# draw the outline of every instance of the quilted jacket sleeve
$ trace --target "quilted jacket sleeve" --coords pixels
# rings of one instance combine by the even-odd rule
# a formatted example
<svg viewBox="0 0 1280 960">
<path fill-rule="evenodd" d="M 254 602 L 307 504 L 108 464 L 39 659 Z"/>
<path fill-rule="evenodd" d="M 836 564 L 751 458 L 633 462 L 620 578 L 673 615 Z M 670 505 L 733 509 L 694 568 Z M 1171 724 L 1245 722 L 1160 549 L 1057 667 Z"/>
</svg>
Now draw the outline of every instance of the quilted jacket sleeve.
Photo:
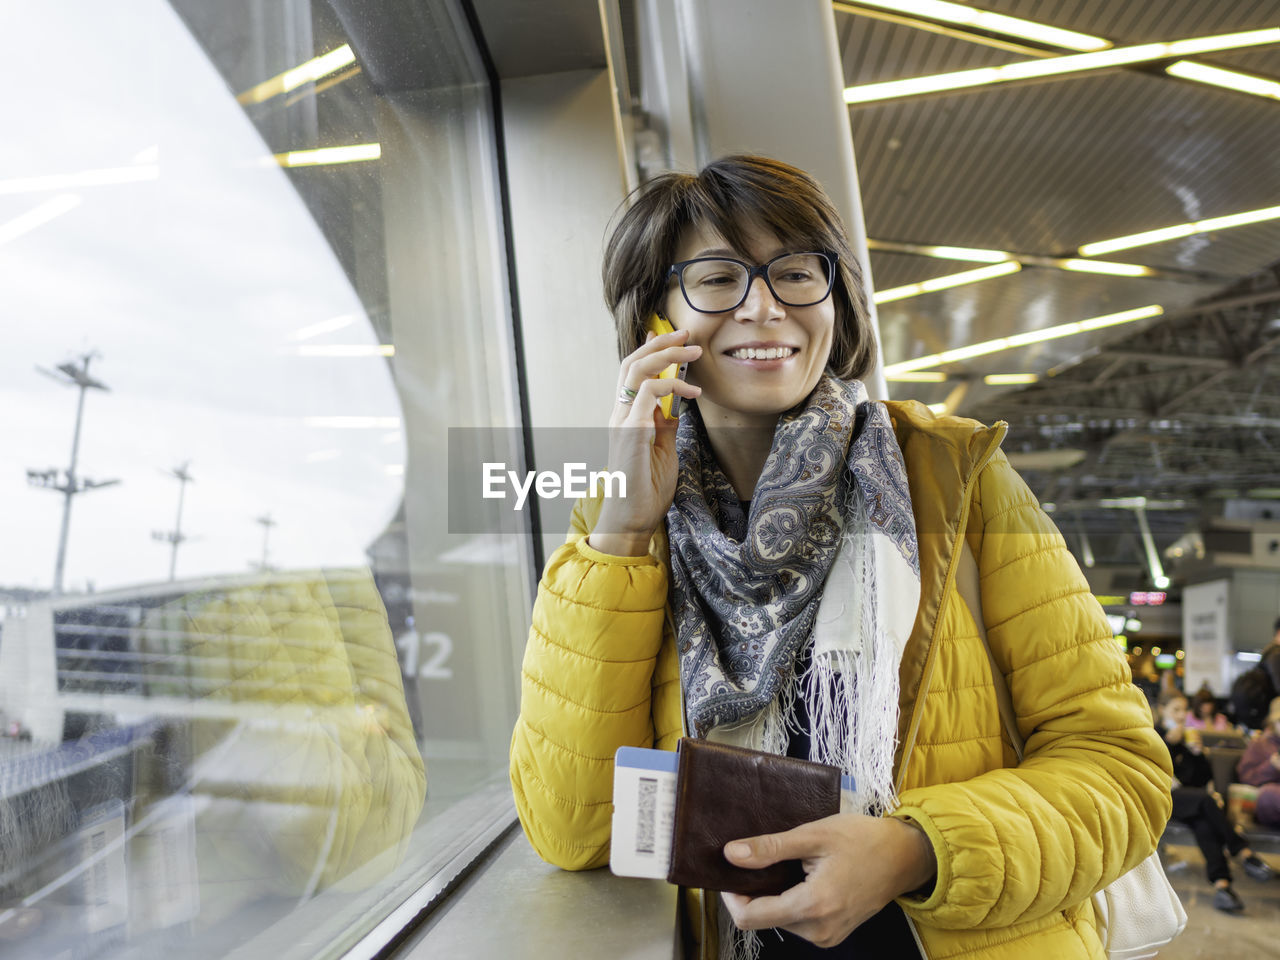
<svg viewBox="0 0 1280 960">
<path fill-rule="evenodd" d="M 993 770 L 968 780 L 905 790 L 897 816 L 913 818 L 929 835 L 939 860 L 934 893 L 924 902 L 903 901 L 909 913 L 932 926 L 953 929 L 994 928 L 1039 918 L 1081 902 L 1152 853 L 1171 809 L 1169 753 L 1156 734 L 1145 699 L 1135 686 L 1100 608 L 1062 538 L 1001 452 L 980 475 L 968 531 L 981 576 L 981 599 L 992 652 L 1009 685 L 1020 733 L 1026 741 L 1024 761 L 1017 767 Z M 952 589 L 948 602 L 963 603 Z"/>
<path fill-rule="evenodd" d="M 662 635 L 668 572 L 653 556 L 615 557 L 600 553 L 586 544 L 587 521 L 581 501 L 574 511 L 569 538 L 550 558 L 539 587 L 523 662 L 521 706 L 510 750 L 510 776 L 519 818 L 531 844 L 543 860 L 566 869 L 589 869 L 607 864 L 609 856 L 613 755 L 620 745 L 652 747 L 654 736 L 651 715 L 652 679 Z"/>
</svg>

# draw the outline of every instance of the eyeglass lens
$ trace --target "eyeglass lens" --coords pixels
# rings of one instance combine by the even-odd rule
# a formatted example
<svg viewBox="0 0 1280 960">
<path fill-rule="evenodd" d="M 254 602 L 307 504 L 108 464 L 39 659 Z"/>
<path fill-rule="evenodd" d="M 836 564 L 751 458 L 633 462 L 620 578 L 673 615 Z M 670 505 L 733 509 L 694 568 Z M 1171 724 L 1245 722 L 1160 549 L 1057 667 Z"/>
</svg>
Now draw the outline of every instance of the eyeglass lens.
<svg viewBox="0 0 1280 960">
<path fill-rule="evenodd" d="M 708 259 L 685 264 L 681 276 L 682 288 L 689 303 L 694 309 L 707 312 L 718 312 L 736 308 L 746 296 L 749 274 L 747 266 L 734 260 Z M 830 289 L 827 259 L 818 253 L 800 253 L 781 257 L 769 263 L 766 273 L 768 284 L 773 294 L 781 303 L 791 306 L 808 306 L 824 300 Z"/>
</svg>

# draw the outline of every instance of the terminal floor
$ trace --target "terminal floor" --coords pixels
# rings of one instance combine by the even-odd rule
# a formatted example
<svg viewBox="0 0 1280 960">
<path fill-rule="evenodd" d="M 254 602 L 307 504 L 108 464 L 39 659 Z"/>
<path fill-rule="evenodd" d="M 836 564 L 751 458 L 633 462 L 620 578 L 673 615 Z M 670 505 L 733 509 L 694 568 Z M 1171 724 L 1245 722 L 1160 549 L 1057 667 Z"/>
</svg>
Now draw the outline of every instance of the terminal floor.
<svg viewBox="0 0 1280 960">
<path fill-rule="evenodd" d="M 1181 899 L 1188 916 L 1188 922 L 1183 934 L 1158 954 L 1161 960 L 1225 960 L 1260 960 L 1277 956 L 1280 933 L 1280 879 L 1261 884 L 1244 875 L 1237 862 L 1233 860 L 1234 887 L 1246 906 L 1242 914 L 1228 914 L 1214 909 L 1212 903 L 1213 889 L 1205 878 L 1203 858 L 1194 846 L 1168 845 L 1163 851 L 1169 879 Z M 1280 872 L 1280 856 L 1263 854 L 1263 858 Z"/>
</svg>

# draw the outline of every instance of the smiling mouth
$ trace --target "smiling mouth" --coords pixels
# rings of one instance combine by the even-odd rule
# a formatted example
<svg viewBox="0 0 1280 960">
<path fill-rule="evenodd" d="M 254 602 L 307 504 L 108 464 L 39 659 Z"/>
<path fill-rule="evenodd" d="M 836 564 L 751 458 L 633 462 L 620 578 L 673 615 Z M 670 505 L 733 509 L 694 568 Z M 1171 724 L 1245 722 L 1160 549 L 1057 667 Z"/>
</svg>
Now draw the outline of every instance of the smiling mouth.
<svg viewBox="0 0 1280 960">
<path fill-rule="evenodd" d="M 799 352 L 799 348 L 785 346 L 781 347 L 745 347 L 727 351 L 726 355 L 734 359 L 745 360 L 772 360 L 785 359 Z"/>
</svg>

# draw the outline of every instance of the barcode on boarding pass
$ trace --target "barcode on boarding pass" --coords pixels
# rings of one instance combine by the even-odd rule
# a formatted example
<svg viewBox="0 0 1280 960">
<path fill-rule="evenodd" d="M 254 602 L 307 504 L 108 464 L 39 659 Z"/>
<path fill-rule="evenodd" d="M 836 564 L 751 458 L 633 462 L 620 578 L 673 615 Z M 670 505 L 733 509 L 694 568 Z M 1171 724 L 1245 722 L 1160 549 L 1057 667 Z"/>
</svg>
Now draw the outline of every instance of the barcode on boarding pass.
<svg viewBox="0 0 1280 960">
<path fill-rule="evenodd" d="M 636 853 L 654 854 L 655 821 L 657 802 L 657 778 L 642 777 L 639 782 Z"/>
<path fill-rule="evenodd" d="M 648 749 L 626 747 L 619 749 L 615 758 L 611 850 L 610 865 L 614 873 L 620 876 L 666 878 L 670 858 L 674 812 L 676 771 L 674 753 Z"/>
</svg>

